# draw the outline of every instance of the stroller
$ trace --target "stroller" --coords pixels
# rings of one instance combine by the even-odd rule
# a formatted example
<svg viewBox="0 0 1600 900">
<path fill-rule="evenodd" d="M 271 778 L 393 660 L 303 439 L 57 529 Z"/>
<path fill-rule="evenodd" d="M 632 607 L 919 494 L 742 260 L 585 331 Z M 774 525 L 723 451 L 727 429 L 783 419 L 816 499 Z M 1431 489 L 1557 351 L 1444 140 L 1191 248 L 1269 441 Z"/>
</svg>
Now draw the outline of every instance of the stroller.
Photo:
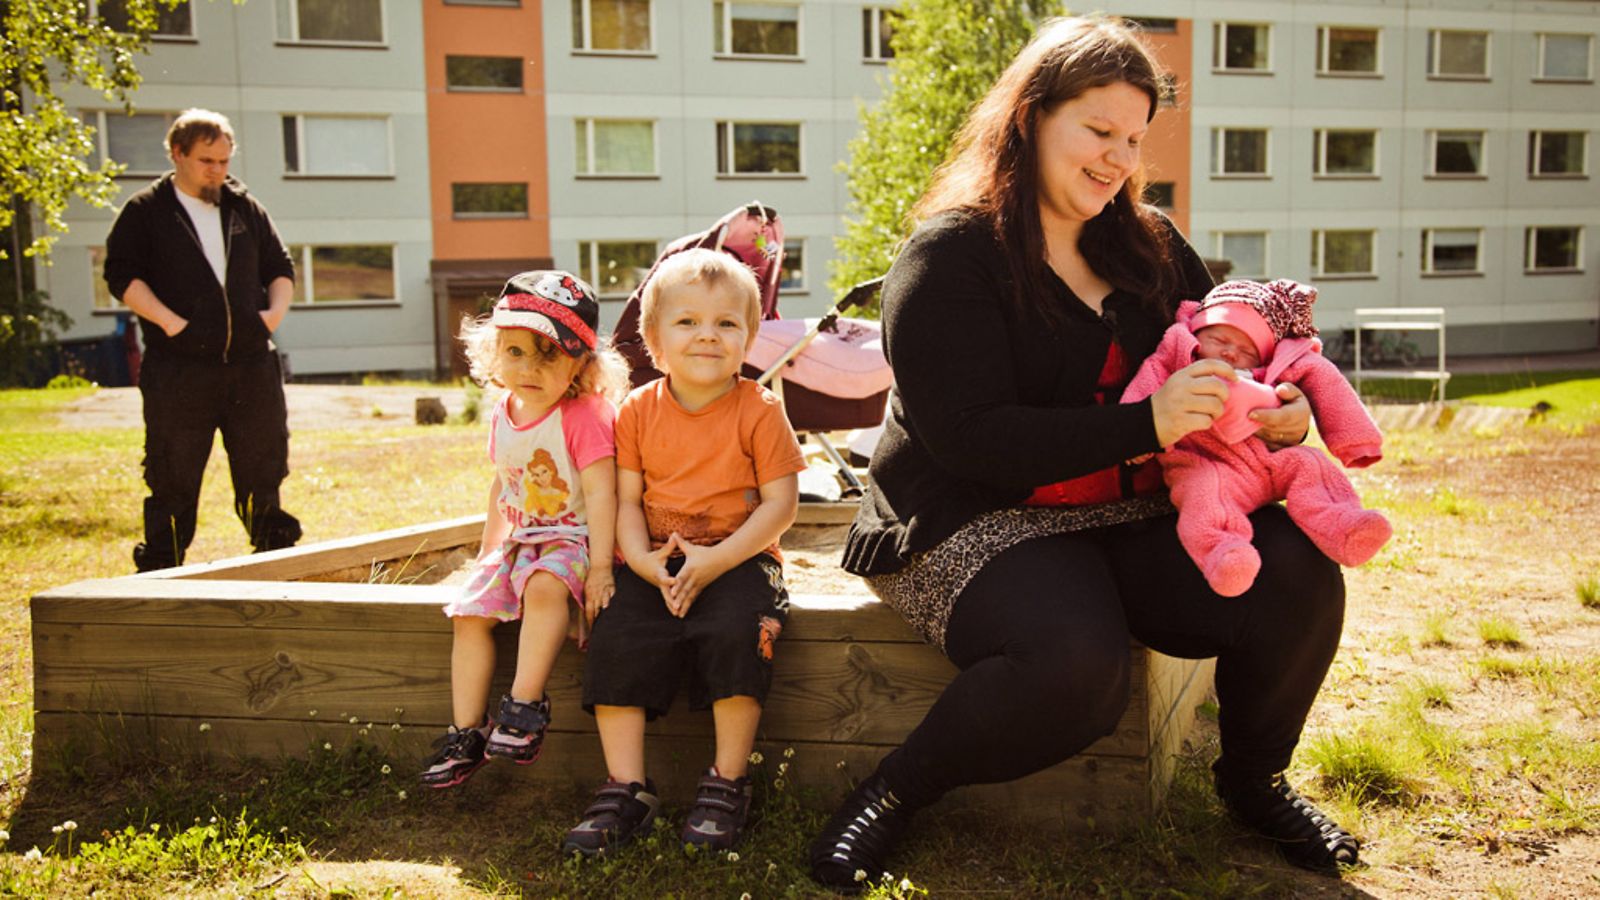
<svg viewBox="0 0 1600 900">
<path fill-rule="evenodd" d="M 863 486 L 849 464 L 829 440 L 827 432 L 880 427 L 893 377 L 882 351 L 879 323 L 842 317 L 849 309 L 866 304 L 877 292 L 881 278 L 852 287 L 824 316 L 814 319 L 785 320 L 778 315 L 777 300 L 783 257 L 783 227 L 776 210 L 754 201 L 728 212 L 707 231 L 680 237 L 665 248 L 630 297 L 614 331 L 614 345 L 629 363 L 632 386 L 637 387 L 662 376 L 651 364 L 639 327 L 643 290 L 665 258 L 691 248 L 721 249 L 735 255 L 752 270 L 760 287 L 762 319 L 754 345 L 745 360 L 744 373 L 779 395 L 792 428 L 808 442 L 814 441 L 837 471 L 841 499 L 859 499 Z"/>
</svg>

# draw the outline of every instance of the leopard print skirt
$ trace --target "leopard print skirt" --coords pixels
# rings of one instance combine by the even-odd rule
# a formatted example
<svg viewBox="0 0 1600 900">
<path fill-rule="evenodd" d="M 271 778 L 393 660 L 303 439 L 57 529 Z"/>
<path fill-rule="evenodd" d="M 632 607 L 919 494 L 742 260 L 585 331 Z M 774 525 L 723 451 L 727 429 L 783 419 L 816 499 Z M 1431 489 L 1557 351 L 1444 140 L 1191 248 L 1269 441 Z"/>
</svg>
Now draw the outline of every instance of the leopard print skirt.
<svg viewBox="0 0 1600 900">
<path fill-rule="evenodd" d="M 875 596 L 899 612 L 924 639 L 944 653 L 946 629 L 956 600 L 974 576 L 1000 553 L 1022 542 L 1036 538 L 1105 527 L 1169 514 L 1175 511 L 1165 493 L 1126 501 L 1074 507 L 1012 507 L 980 515 L 931 549 L 914 555 L 902 570 L 864 579 Z"/>
</svg>

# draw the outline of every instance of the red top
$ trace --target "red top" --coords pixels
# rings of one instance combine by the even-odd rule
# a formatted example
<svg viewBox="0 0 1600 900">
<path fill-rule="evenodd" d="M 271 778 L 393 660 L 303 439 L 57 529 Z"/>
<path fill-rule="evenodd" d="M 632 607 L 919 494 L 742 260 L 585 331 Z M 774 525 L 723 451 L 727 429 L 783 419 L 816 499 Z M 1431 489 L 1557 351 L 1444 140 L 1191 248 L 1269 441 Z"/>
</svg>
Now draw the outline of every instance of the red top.
<svg viewBox="0 0 1600 900">
<path fill-rule="evenodd" d="M 1113 501 L 1133 496 L 1153 494 L 1161 490 L 1163 478 L 1157 461 L 1153 458 L 1138 467 L 1112 466 L 1075 478 L 1036 488 L 1024 504 L 1030 506 L 1080 506 Z M 1126 358 L 1119 344 L 1113 340 L 1109 345 L 1102 370 L 1097 380 L 1096 404 L 1107 403 L 1107 391 L 1120 387 L 1126 380 L 1128 367 Z M 1123 483 L 1125 470 L 1127 474 L 1127 491 Z"/>
</svg>

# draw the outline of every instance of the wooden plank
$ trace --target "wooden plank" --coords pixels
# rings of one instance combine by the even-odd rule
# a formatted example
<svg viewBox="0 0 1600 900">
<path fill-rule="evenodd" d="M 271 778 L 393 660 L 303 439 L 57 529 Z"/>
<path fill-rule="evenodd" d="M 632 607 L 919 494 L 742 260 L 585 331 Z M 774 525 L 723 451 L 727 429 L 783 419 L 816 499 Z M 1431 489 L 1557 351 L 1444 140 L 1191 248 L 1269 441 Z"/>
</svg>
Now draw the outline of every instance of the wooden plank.
<svg viewBox="0 0 1600 900">
<path fill-rule="evenodd" d="M 1185 661 L 1185 676 L 1176 694 L 1166 706 L 1168 715 L 1161 727 L 1150 735 L 1148 792 L 1151 809 L 1157 809 L 1162 806 L 1172 782 L 1176 766 L 1177 757 L 1194 725 L 1199 705 L 1211 696 L 1214 681 L 1215 659 Z"/>
<path fill-rule="evenodd" d="M 853 521 L 859 507 L 859 501 L 843 501 L 841 502 L 803 502 L 799 504 L 795 525 L 846 525 Z"/>
</svg>

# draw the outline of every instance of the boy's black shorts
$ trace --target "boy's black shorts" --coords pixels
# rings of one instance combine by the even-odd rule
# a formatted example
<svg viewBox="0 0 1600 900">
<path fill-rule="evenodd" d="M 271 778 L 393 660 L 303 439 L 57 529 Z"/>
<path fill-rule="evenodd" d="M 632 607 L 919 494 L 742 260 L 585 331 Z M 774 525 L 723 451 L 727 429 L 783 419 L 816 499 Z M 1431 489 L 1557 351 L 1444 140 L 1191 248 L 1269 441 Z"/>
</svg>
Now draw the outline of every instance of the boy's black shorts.
<svg viewBox="0 0 1600 900">
<path fill-rule="evenodd" d="M 692 709 L 708 709 L 714 701 L 735 696 L 750 696 L 763 704 L 771 685 L 773 644 L 787 617 L 788 599 L 780 564 L 763 552 L 728 571 L 705 588 L 682 620 L 670 614 L 659 588 L 643 579 L 625 565 L 615 566 L 615 595 L 595 619 L 585 660 L 582 707 L 591 714 L 596 705 L 644 708 L 650 720 L 668 711 L 684 672 L 690 675 L 689 702 Z M 684 562 L 681 556 L 669 561 L 668 570 L 675 574 Z"/>
</svg>

